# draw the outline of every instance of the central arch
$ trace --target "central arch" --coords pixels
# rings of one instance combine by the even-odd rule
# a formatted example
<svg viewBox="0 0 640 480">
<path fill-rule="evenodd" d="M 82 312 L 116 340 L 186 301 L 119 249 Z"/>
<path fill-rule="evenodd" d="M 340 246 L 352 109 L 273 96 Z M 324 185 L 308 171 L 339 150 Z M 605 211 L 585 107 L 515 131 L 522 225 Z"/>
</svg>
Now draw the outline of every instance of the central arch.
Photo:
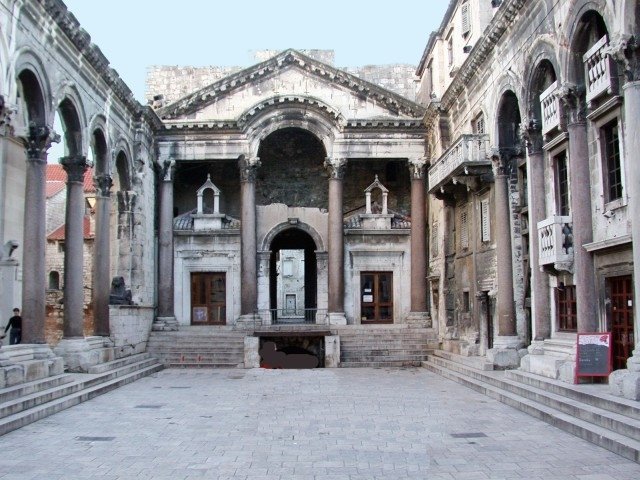
<svg viewBox="0 0 640 480">
<path fill-rule="evenodd" d="M 292 227 L 281 230 L 273 236 L 269 244 L 270 255 L 269 260 L 269 303 L 274 323 L 315 323 L 317 304 L 318 277 L 316 253 L 318 246 L 311 235 L 301 228 Z"/>
</svg>

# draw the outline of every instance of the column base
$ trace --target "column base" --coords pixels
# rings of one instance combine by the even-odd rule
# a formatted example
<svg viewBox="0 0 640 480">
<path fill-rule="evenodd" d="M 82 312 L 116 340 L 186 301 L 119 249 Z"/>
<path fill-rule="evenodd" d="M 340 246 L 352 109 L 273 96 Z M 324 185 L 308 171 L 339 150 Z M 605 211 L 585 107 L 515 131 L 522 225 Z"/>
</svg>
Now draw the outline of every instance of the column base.
<svg viewBox="0 0 640 480">
<path fill-rule="evenodd" d="M 262 322 L 260 316 L 256 314 L 244 314 L 237 318 L 234 328 L 240 330 L 253 330 L 257 327 L 262 326 Z"/>
<path fill-rule="evenodd" d="M 108 360 L 109 354 L 105 355 L 105 350 L 113 350 L 104 347 L 102 343 L 97 344 L 93 340 L 91 343 L 83 336 L 78 338 L 63 338 L 54 349 L 55 354 L 63 358 L 66 370 L 70 372 L 74 372 L 87 373 L 91 367 Z"/>
<path fill-rule="evenodd" d="M 537 375 L 573 384 L 575 380 L 575 340 L 571 339 L 548 339 L 541 341 L 534 341 L 527 349 L 528 353 L 524 355 L 520 363 L 520 370 Z"/>
<path fill-rule="evenodd" d="M 609 385 L 610 393 L 614 395 L 637 401 L 640 401 L 640 349 L 636 349 L 631 357 L 627 360 L 627 369 L 618 370 L 611 373 L 609 377 Z"/>
<path fill-rule="evenodd" d="M 329 312 L 328 315 L 328 324 L 331 325 L 347 325 L 347 320 L 344 312 Z"/>
<path fill-rule="evenodd" d="M 432 321 L 429 312 L 410 312 L 405 319 L 405 323 L 411 327 L 420 328 L 432 328 Z"/>
<path fill-rule="evenodd" d="M 495 369 L 513 369 L 519 366 L 521 357 L 519 351 L 522 343 L 517 336 L 499 336 L 494 339 L 493 348 L 487 351 L 487 360 L 493 364 Z"/>
<path fill-rule="evenodd" d="M 152 325 L 152 331 L 179 331 L 179 325 L 176 318 L 173 316 L 169 317 L 156 317 Z"/>
</svg>

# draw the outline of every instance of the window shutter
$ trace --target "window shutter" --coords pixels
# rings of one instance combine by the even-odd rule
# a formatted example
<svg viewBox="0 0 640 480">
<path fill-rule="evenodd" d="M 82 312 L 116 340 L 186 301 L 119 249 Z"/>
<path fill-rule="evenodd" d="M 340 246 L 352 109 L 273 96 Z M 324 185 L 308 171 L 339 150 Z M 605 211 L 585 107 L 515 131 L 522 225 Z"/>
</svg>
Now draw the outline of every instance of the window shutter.
<svg viewBox="0 0 640 480">
<path fill-rule="evenodd" d="M 462 35 L 464 36 L 470 33 L 471 28 L 470 9 L 469 4 L 465 2 L 461 7 Z"/>
<path fill-rule="evenodd" d="M 468 214 L 466 208 L 461 212 L 460 219 L 460 225 L 461 231 L 460 235 L 461 249 L 469 249 L 469 243 Z"/>
<path fill-rule="evenodd" d="M 490 224 L 489 203 L 489 199 L 481 201 L 481 227 L 482 241 L 486 242 L 490 241 L 491 237 L 490 232 Z"/>
</svg>

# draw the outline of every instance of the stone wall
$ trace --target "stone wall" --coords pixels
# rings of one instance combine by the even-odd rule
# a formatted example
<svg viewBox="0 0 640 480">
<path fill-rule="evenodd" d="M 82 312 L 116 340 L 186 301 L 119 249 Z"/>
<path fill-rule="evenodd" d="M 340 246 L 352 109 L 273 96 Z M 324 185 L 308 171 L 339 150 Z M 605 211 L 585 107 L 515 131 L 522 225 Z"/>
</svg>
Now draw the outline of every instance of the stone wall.
<svg viewBox="0 0 640 480">
<path fill-rule="evenodd" d="M 122 358 L 133 354 L 142 353 L 146 351 L 147 340 L 149 336 L 155 312 L 155 308 L 151 306 L 116 306 L 112 305 L 109 307 L 110 313 L 110 337 L 114 341 L 115 353 L 116 358 Z"/>
<path fill-rule="evenodd" d="M 415 65 L 401 64 L 392 64 L 388 65 L 370 65 L 359 67 L 346 67 L 342 69 L 347 72 L 367 81 L 380 86 L 413 101 L 416 101 L 417 83 L 417 79 L 415 75 L 416 68 Z"/>
</svg>

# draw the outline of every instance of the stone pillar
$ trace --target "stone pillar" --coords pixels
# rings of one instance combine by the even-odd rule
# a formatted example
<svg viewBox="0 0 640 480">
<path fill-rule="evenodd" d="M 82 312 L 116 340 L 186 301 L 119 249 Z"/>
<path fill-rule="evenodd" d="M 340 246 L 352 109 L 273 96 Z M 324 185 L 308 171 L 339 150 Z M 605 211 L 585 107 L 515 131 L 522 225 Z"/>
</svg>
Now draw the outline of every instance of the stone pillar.
<svg viewBox="0 0 640 480">
<path fill-rule="evenodd" d="M 84 338 L 84 314 L 83 310 L 84 292 L 84 264 L 83 260 L 85 203 L 83 187 L 85 170 L 89 167 L 85 156 L 76 155 L 61 158 L 60 163 L 63 167 L 67 175 L 67 190 L 65 220 L 64 288 L 64 317 L 63 338 Z"/>
<path fill-rule="evenodd" d="M 95 323 L 95 335 L 107 337 L 110 335 L 109 318 L 110 268 L 110 191 L 113 179 L 107 174 L 99 174 L 94 177 L 94 184 L 96 191 L 96 202 L 95 206 L 96 218 L 95 223 L 96 227 L 94 243 L 94 254 L 92 278 L 93 282 L 92 291 L 92 304 Z"/>
<path fill-rule="evenodd" d="M 511 228 L 508 187 L 508 176 L 506 170 L 505 159 L 496 153 L 493 158 L 493 164 L 495 180 L 494 190 L 496 238 L 497 284 L 497 299 L 496 303 L 497 321 L 497 336 L 494 340 L 494 347 L 487 352 L 487 358 L 498 367 L 503 368 L 517 367 L 519 363 L 519 357 L 517 349 L 521 346 L 517 335 L 513 283 Z"/>
<path fill-rule="evenodd" d="M 571 202 L 570 206 L 573 225 L 574 265 L 574 283 L 576 287 L 577 325 L 578 332 L 592 332 L 597 331 L 597 298 L 595 284 L 593 256 L 582 246 L 593 241 L 593 225 L 592 221 L 590 169 L 586 117 L 586 106 L 583 95 L 577 95 L 573 89 L 562 98 L 566 105 L 567 117 L 567 128 L 569 136 L 569 178 Z"/>
<path fill-rule="evenodd" d="M 532 125 L 526 132 L 527 154 L 528 199 L 529 211 L 530 249 L 529 254 L 531 269 L 532 311 L 533 324 L 532 341 L 541 341 L 551 337 L 551 326 L 548 275 L 541 271 L 539 264 L 539 240 L 537 227 L 538 222 L 546 219 L 545 190 L 545 180 L 544 157 L 542 148 L 543 138 L 536 125 Z"/>
<path fill-rule="evenodd" d="M 344 310 L 344 245 L 343 222 L 343 179 L 347 164 L 347 158 L 327 158 L 324 164 L 329 173 L 329 188 L 328 197 L 329 201 L 328 216 L 328 312 L 329 324 L 346 325 L 346 318 Z"/>
<path fill-rule="evenodd" d="M 132 272 L 132 239 L 133 235 L 132 222 L 132 214 L 136 198 L 136 192 L 128 190 L 123 190 L 116 193 L 118 208 L 118 223 L 117 227 L 118 231 L 118 246 L 117 267 L 118 275 L 123 277 L 126 285 L 131 286 Z"/>
<path fill-rule="evenodd" d="M 165 160 L 162 165 L 160 185 L 159 241 L 158 254 L 158 313 L 152 327 L 153 331 L 174 331 L 179 328 L 174 313 L 174 293 L 173 228 L 173 185 L 175 160 Z"/>
<path fill-rule="evenodd" d="M 29 128 L 26 147 L 27 158 L 24 221 L 22 305 L 22 343 L 31 344 L 45 344 L 45 301 L 46 279 L 45 258 L 46 236 L 46 175 L 47 151 L 53 141 L 59 141 L 54 133 L 47 126 L 37 126 L 32 123 Z"/>
<path fill-rule="evenodd" d="M 627 360 L 627 369 L 613 372 L 608 380 L 613 393 L 636 401 L 640 399 L 640 309 L 639 305 L 640 297 L 640 218 L 636 215 L 640 210 L 640 193 L 637 188 L 640 183 L 640 164 L 637 160 L 640 149 L 640 137 L 634 127 L 640 123 L 640 81 L 628 81 L 623 87 L 625 122 L 627 126 L 625 140 L 626 152 L 625 159 L 626 171 L 628 172 L 627 189 L 629 196 L 629 205 L 628 210 L 631 214 L 633 246 L 634 274 L 634 319 L 635 349 L 632 356 Z M 640 66 L 640 60 L 636 59 L 636 65 Z M 635 78 L 639 78 L 640 72 L 637 72 Z M 633 185 L 637 187 L 628 188 Z"/>
<path fill-rule="evenodd" d="M 411 177 L 411 293 L 411 308 L 406 323 L 423 327 L 431 326 L 430 317 L 427 307 L 427 267 L 426 222 L 425 183 L 425 171 L 426 159 L 409 159 L 409 166 Z"/>
<path fill-rule="evenodd" d="M 247 158 L 241 155 L 239 162 L 241 189 L 241 314 L 238 325 L 252 326 L 257 308 L 257 255 L 256 222 L 255 184 L 257 170 L 260 166 L 259 157 Z"/>
</svg>

